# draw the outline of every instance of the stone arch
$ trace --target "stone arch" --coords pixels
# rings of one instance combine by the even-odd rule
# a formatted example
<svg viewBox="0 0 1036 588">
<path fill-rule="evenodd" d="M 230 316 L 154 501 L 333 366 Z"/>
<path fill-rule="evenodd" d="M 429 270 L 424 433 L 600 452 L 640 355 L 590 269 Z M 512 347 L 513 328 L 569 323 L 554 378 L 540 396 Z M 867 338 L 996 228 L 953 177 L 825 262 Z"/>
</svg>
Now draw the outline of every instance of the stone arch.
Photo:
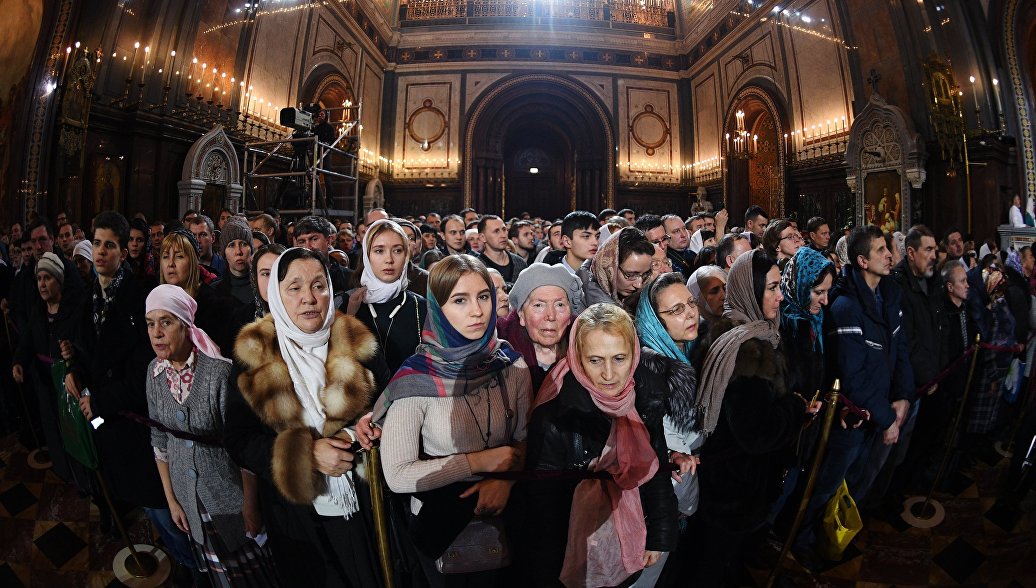
<svg viewBox="0 0 1036 588">
<path fill-rule="evenodd" d="M 347 100 L 356 103 L 357 99 L 354 87 L 345 74 L 332 66 L 324 64 L 313 71 L 303 85 L 299 100 L 305 105 L 309 103 L 321 104 L 324 108 L 339 107 Z M 345 111 L 336 110 L 330 112 L 330 121 L 340 121 L 345 115 Z"/>
<path fill-rule="evenodd" d="M 179 214 L 181 218 L 187 209 L 202 210 L 202 196 L 208 185 L 225 186 L 225 197 L 222 205 L 233 211 L 240 210 L 243 190 L 240 165 L 236 152 L 229 138 L 221 126 L 217 125 L 193 144 L 186 155 L 182 170 L 181 179 L 177 184 L 179 195 Z"/>
<path fill-rule="evenodd" d="M 579 81 L 562 75 L 531 73 L 515 75 L 499 81 L 482 93 L 467 115 L 464 129 L 463 184 L 465 205 L 488 211 L 502 211 L 508 207 L 504 176 L 504 149 L 512 130 L 533 120 L 543 128 L 571 142 L 573 160 L 566 163 L 568 211 L 579 208 L 597 210 L 604 206 L 613 206 L 615 193 L 615 132 L 607 109 L 592 91 Z"/>
<path fill-rule="evenodd" d="M 746 129 L 751 131 L 761 124 L 768 127 L 767 122 L 772 121 L 774 149 L 773 157 L 774 169 L 773 187 L 777 192 L 770 194 L 771 210 L 766 211 L 774 218 L 781 218 L 785 213 L 786 174 L 787 158 L 787 141 L 785 137 L 789 127 L 783 102 L 775 90 L 767 87 L 769 80 L 754 79 L 736 93 L 724 116 L 723 133 L 733 133 L 736 123 L 736 114 L 738 110 L 746 111 Z M 728 163 L 727 179 L 724 183 L 724 199 L 728 207 L 736 209 L 745 209 L 749 204 L 747 196 L 748 192 L 737 185 L 740 179 L 733 176 L 734 167 Z M 728 156 L 726 140 L 721 136 L 721 152 L 724 157 Z M 730 202 L 731 197 L 744 193 L 744 202 Z M 744 182 L 747 188 L 747 178 Z"/>
</svg>

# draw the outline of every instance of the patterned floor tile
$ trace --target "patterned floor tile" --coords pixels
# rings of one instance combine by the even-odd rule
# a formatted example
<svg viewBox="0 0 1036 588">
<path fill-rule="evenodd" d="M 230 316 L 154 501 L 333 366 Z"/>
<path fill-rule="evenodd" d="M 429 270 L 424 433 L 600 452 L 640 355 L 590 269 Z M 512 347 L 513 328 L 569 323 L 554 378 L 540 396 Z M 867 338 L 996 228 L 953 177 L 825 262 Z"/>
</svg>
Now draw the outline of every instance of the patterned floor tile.
<svg viewBox="0 0 1036 588">
<path fill-rule="evenodd" d="M 11 517 L 17 517 L 30 508 L 36 505 L 38 501 L 38 497 L 29 490 L 25 484 L 19 483 L 0 494 L 0 506 L 3 507 L 5 515 Z"/>
<path fill-rule="evenodd" d="M 35 522 L 31 520 L 8 518 L 0 518 L 0 561 L 20 563 L 30 563 L 32 550 L 33 533 Z"/>
<path fill-rule="evenodd" d="M 958 583 L 964 583 L 985 561 L 986 557 L 963 538 L 958 537 L 954 542 L 931 559 L 939 566 Z"/>
<path fill-rule="evenodd" d="M 863 556 L 860 571 L 860 580 L 872 582 L 924 585 L 928 582 L 930 559 L 930 540 L 902 534 L 874 534 L 869 535 L 867 550 Z"/>
<path fill-rule="evenodd" d="M 9 563 L 3 563 L 0 567 L 0 586 L 4 586 L 6 588 L 19 588 L 25 586 Z"/>
<path fill-rule="evenodd" d="M 89 561 L 87 546 L 88 542 L 64 523 L 58 522 L 41 521 L 37 524 L 39 533 L 34 542 L 38 550 L 55 568 L 60 569 L 77 557 L 82 563 L 81 568 L 85 570 Z M 33 563 L 37 564 L 37 559 L 33 557 Z"/>
<path fill-rule="evenodd" d="M 61 483 L 45 483 L 40 496 L 37 518 L 41 520 L 82 522 L 88 521 L 90 513 L 89 502 L 80 496 L 78 489 L 72 485 Z"/>
</svg>

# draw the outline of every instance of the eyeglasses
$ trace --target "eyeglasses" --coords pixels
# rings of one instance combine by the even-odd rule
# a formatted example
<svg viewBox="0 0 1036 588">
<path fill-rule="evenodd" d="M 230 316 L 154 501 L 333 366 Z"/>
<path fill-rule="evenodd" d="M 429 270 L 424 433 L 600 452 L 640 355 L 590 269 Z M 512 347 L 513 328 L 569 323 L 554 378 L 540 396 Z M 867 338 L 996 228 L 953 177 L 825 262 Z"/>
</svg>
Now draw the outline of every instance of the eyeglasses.
<svg viewBox="0 0 1036 588">
<path fill-rule="evenodd" d="M 651 269 L 643 273 L 628 272 L 622 268 L 618 267 L 619 272 L 626 280 L 631 281 L 640 280 L 643 282 L 649 280 L 653 272 Z"/>
<path fill-rule="evenodd" d="M 803 240 L 800 234 L 796 232 L 791 235 L 786 236 L 781 238 L 780 241 L 782 241 L 788 239 L 792 240 L 794 242 L 803 242 Z"/>
<path fill-rule="evenodd" d="M 659 239 L 651 241 L 652 245 L 658 246 L 662 243 L 664 242 L 668 242 L 672 239 L 670 234 L 665 234 Z"/>
<path fill-rule="evenodd" d="M 684 316 L 693 317 L 698 311 L 696 300 L 692 298 L 685 303 L 678 303 L 670 309 L 662 311 L 658 311 L 658 315 L 666 314 L 678 317 Z"/>
</svg>

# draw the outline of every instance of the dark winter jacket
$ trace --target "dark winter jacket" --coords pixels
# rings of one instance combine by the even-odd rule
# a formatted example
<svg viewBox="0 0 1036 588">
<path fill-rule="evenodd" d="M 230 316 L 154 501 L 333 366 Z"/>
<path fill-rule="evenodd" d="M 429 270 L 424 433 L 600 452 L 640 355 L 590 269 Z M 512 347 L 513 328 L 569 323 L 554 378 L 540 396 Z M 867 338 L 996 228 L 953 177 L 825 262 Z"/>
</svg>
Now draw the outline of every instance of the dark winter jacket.
<svg viewBox="0 0 1036 588">
<path fill-rule="evenodd" d="M 915 400 L 914 378 L 908 355 L 907 336 L 903 328 L 903 315 L 900 305 L 902 295 L 899 286 L 890 278 L 881 278 L 878 288 L 883 303 L 880 309 L 873 291 L 869 288 L 859 270 L 850 265 L 843 268 L 843 275 L 836 287 L 830 309 L 831 327 L 824 342 L 832 348 L 828 351 L 832 375 L 841 379 L 841 392 L 856 405 L 871 412 L 871 419 L 880 430 L 888 429 L 895 421 L 896 416 L 890 403 L 902 399 L 911 402 Z"/>
<path fill-rule="evenodd" d="M 566 378 L 558 396 L 535 410 L 530 419 L 526 468 L 532 470 L 586 470 L 591 460 L 600 456 L 610 431 L 611 421 L 595 405 L 587 392 L 570 373 Z M 650 434 L 651 443 L 660 466 L 655 476 L 639 488 L 647 526 L 646 549 L 667 552 L 675 548 L 678 540 L 677 503 L 672 487 L 662 420 L 666 413 L 668 401 L 665 392 L 667 386 L 665 373 L 654 372 L 666 362 L 642 359 L 653 352 L 645 351 L 634 375 L 636 390 L 636 408 Z M 536 586 L 555 586 L 564 561 L 572 499 L 578 480 L 566 481 L 537 481 L 524 484 L 522 490 L 528 497 L 530 533 L 536 540 L 529 545 L 532 561 L 536 562 Z"/>
<path fill-rule="evenodd" d="M 941 279 L 934 275 L 929 278 L 917 278 L 910 269 L 907 259 L 905 259 L 892 270 L 892 278 L 899 284 L 902 294 L 901 305 L 904 327 L 906 331 L 909 359 L 914 375 L 913 385 L 916 390 L 932 380 L 940 370 L 940 321 L 938 315 L 940 293 L 942 289 Z M 921 289 L 923 281 L 926 289 Z"/>
<path fill-rule="evenodd" d="M 780 495 L 785 470 L 794 465 L 795 448 L 803 425 L 806 421 L 805 402 L 788 389 L 789 374 L 787 361 L 782 351 L 759 339 L 750 339 L 741 345 L 724 397 L 716 429 L 706 440 L 701 451 L 702 466 L 698 470 L 701 498 L 697 516 L 705 517 L 711 525 L 723 527 L 733 533 L 753 531 L 765 523 L 773 501 Z M 737 325 L 725 317 L 714 322 L 706 337 L 698 344 L 706 349 L 720 336 Z"/>
<path fill-rule="evenodd" d="M 125 410 L 141 416 L 149 415 L 145 386 L 147 368 L 154 355 L 144 319 L 147 290 L 126 268 L 124 279 L 116 292 L 99 335 L 95 329 L 93 321 L 92 293 L 97 283 L 92 284 L 81 304 L 79 333 L 75 342 L 76 354 L 72 368 L 81 379 L 81 387 L 90 388 L 92 413 L 105 421 L 93 431 L 102 471 L 108 481 L 110 490 L 115 497 L 134 505 L 166 509 L 166 500 L 154 461 L 149 428 L 122 415 Z"/>
</svg>

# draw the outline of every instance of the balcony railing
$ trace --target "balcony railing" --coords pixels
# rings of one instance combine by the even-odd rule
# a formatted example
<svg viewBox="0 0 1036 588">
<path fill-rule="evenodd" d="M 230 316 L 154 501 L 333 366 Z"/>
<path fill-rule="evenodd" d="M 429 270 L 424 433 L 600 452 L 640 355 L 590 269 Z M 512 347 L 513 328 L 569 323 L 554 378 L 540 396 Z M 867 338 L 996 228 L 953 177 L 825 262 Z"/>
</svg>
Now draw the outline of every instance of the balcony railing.
<svg viewBox="0 0 1036 588">
<path fill-rule="evenodd" d="M 674 28 L 674 9 L 672 0 L 450 0 L 411 0 L 400 7 L 401 19 L 416 24 L 420 21 L 434 21 L 478 18 L 547 18 L 622 23 L 648 26 Z"/>
</svg>

